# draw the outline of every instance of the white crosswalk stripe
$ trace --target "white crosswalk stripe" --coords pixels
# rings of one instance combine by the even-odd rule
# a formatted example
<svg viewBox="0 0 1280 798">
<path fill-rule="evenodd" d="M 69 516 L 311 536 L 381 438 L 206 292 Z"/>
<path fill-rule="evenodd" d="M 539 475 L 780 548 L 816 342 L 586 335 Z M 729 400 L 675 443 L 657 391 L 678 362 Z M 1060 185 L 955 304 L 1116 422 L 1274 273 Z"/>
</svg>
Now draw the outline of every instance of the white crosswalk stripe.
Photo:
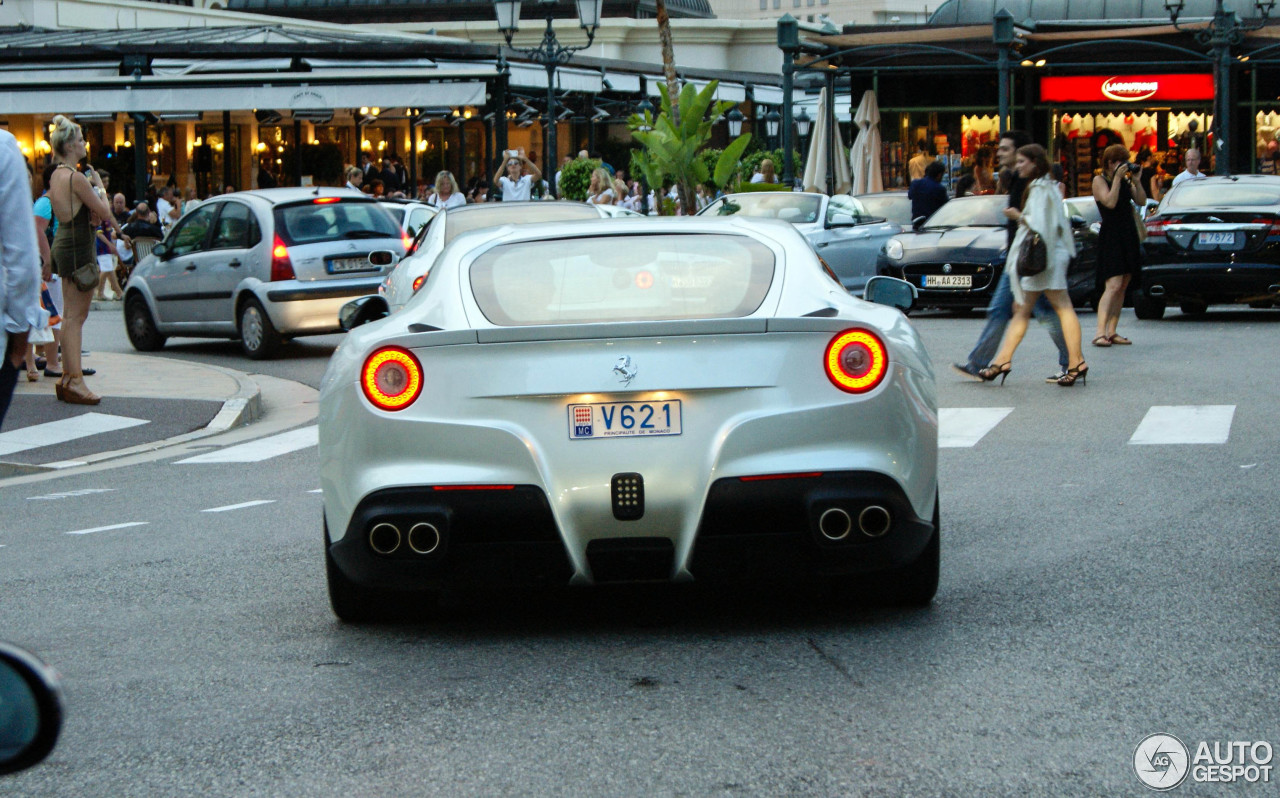
<svg viewBox="0 0 1280 798">
<path fill-rule="evenodd" d="M 1191 405 L 1187 406 L 1152 406 L 1148 411 L 1129 441 L 1130 444 L 1144 445 L 1161 444 L 1225 444 L 1229 436 L 1235 409 L 1235 405 Z"/>
<path fill-rule="evenodd" d="M 47 446 L 55 445 L 90 436 L 124 429 L 149 423 L 148 420 L 93 412 L 89 412 L 75 417 L 44 423 L 0 433 L 0 456 L 13 454 Z"/>
<path fill-rule="evenodd" d="M 254 500 L 250 501 L 219 507 L 205 509 L 200 512 L 208 513 L 218 513 L 231 511 L 269 504 L 273 503 L 277 500 Z"/>
<path fill-rule="evenodd" d="M 1012 412 L 1014 408 L 939 408 L 939 448 L 966 448 L 974 446 L 1007 416 Z"/>
<path fill-rule="evenodd" d="M 318 427 L 313 425 L 214 451 L 177 461 L 182 464 L 237 463 L 258 462 L 317 445 L 318 441 Z"/>
<path fill-rule="evenodd" d="M 94 533 L 134 527 L 139 526 L 148 525 L 150 522 L 142 521 L 140 522 L 129 522 L 77 530 L 65 532 L 69 535 L 85 535 Z"/>
</svg>

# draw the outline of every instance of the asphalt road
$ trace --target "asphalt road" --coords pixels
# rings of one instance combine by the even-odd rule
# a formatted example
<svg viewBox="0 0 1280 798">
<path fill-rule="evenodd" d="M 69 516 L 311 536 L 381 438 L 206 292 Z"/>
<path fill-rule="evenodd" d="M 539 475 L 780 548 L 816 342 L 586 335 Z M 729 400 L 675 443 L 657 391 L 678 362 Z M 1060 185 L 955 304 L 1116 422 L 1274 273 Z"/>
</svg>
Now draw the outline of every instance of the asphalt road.
<svg viewBox="0 0 1280 798">
<path fill-rule="evenodd" d="M 908 612 L 833 606 L 819 594 L 749 591 L 717 596 L 668 590 L 460 598 L 441 621 L 350 628 L 331 616 L 325 594 L 314 447 L 253 463 L 179 464 L 169 460 L 0 488 L 0 637 L 38 651 L 63 673 L 67 707 L 65 734 L 50 761 L 0 782 L 0 793 L 27 796 L 648 795 L 1145 795 L 1132 767 L 1135 746 L 1149 733 L 1170 732 L 1185 741 L 1266 740 L 1280 749 L 1280 548 L 1276 544 L 1280 380 L 1272 359 L 1280 312 L 1247 311 L 1122 324 L 1135 346 L 1087 350 L 1089 384 L 1065 390 L 1042 382 L 1055 365 L 1048 337 L 1033 327 L 1006 386 L 961 382 L 944 369 L 971 346 L 982 319 L 941 315 L 916 317 L 939 368 L 940 407 L 1010 411 L 974 444 L 941 450 L 942 584 L 932 609 Z M 162 353 L 317 384 L 336 336 L 295 344 L 280 361 L 250 364 L 222 342 L 176 342 Z M 1154 406 L 1232 407 L 1225 444 L 1129 443 Z M 1187 780 L 1177 794 L 1274 795 L 1274 786 L 1194 784 Z M 92 345 L 107 351 L 123 345 L 94 314 Z"/>
</svg>

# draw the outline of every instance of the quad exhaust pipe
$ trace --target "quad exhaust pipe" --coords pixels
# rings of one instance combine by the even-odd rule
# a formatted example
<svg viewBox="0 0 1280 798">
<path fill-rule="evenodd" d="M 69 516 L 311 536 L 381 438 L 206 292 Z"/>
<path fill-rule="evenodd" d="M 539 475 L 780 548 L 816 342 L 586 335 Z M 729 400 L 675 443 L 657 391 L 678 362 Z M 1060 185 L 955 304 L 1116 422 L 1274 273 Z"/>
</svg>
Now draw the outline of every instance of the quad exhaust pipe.
<svg viewBox="0 0 1280 798">
<path fill-rule="evenodd" d="M 824 511 L 819 518 L 818 525 L 819 531 L 826 539 L 837 542 L 846 540 L 854 528 L 854 520 L 848 511 L 838 507 L 833 507 Z M 877 538 L 883 536 L 892 528 L 892 518 L 890 513 L 885 507 L 878 505 L 870 505 L 859 511 L 857 519 L 857 529 L 866 537 Z"/>
<path fill-rule="evenodd" d="M 394 554 L 405 544 L 411 552 L 423 556 L 433 554 L 439 550 L 443 541 L 443 535 L 433 523 L 419 522 L 410 527 L 406 535 L 399 527 L 389 522 L 381 522 L 376 524 L 369 530 L 368 541 L 370 548 L 376 553 L 384 556 Z"/>
</svg>

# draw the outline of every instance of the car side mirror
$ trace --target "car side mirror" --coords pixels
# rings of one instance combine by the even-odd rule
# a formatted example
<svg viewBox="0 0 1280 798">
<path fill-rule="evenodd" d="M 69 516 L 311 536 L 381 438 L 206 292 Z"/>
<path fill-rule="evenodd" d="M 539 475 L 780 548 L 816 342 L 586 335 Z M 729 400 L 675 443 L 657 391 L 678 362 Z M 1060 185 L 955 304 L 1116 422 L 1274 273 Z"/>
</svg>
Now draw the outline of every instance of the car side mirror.
<svg viewBox="0 0 1280 798">
<path fill-rule="evenodd" d="M 167 242 L 162 241 L 155 244 L 150 252 L 159 260 L 166 260 L 170 250 Z"/>
<path fill-rule="evenodd" d="M 914 304 L 917 294 L 915 286 L 904 280 L 887 276 L 874 276 L 869 279 L 864 287 L 863 296 L 864 300 L 875 303 L 894 307 L 904 312 L 910 310 Z"/>
<path fill-rule="evenodd" d="M 831 216 L 827 224 L 828 228 L 856 226 L 857 222 L 853 215 L 842 213 L 836 213 Z"/>
<path fill-rule="evenodd" d="M 387 250 L 378 250 L 369 253 L 368 260 L 372 265 L 382 267 L 390 264 L 394 262 L 394 253 Z"/>
<path fill-rule="evenodd" d="M 913 218 L 911 225 L 912 229 L 918 232 L 922 229 L 927 217 L 923 216 Z"/>
<path fill-rule="evenodd" d="M 1071 215 L 1070 218 L 1071 227 L 1077 230 L 1083 228 L 1087 225 L 1087 221 L 1082 216 L 1076 215 Z"/>
<path fill-rule="evenodd" d="M 0 643 L 0 776 L 29 768 L 46 758 L 55 746 L 60 732 L 63 712 L 61 693 L 56 673 L 32 654 L 11 645 Z"/>
<path fill-rule="evenodd" d="M 365 295 L 343 305 L 339 313 L 339 322 L 342 330 L 349 331 L 364 324 L 389 316 L 389 307 L 385 299 L 379 295 Z"/>
</svg>

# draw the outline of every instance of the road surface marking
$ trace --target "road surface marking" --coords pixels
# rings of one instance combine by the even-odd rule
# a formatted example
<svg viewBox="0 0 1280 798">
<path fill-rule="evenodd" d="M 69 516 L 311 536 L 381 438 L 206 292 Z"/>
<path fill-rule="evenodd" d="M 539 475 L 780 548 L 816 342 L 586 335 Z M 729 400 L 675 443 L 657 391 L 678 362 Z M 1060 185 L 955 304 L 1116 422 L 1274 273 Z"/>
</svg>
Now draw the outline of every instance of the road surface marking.
<svg viewBox="0 0 1280 798">
<path fill-rule="evenodd" d="M 295 451 L 318 445 L 318 427 L 313 425 L 218 450 L 177 461 L 180 464 L 232 463 L 258 462 Z"/>
<path fill-rule="evenodd" d="M 1008 415 L 1012 412 L 1013 408 L 997 408 L 940 408 L 938 412 L 939 422 L 939 448 L 962 448 L 973 447 Z"/>
<path fill-rule="evenodd" d="M 309 490 L 308 493 L 315 494 L 319 494 L 323 492 L 323 490 L 321 489 L 316 489 L 312 490 Z"/>
<path fill-rule="evenodd" d="M 77 490 L 57 493 L 27 498 L 27 500 L 58 500 L 66 498 L 83 496 L 115 491 L 115 489 L 103 488 L 89 488 Z"/>
<path fill-rule="evenodd" d="M 69 441 L 98 434 L 115 431 L 149 423 L 148 420 L 90 412 L 75 417 L 35 425 L 6 432 L 0 434 L 0 455 L 7 455 L 47 446 L 65 443 Z"/>
<path fill-rule="evenodd" d="M 1228 439 L 1235 409 L 1234 405 L 1151 406 L 1129 441 L 1130 444 L 1146 445 L 1159 444 L 1225 444 Z"/>
<path fill-rule="evenodd" d="M 69 531 L 65 534 L 74 535 L 84 535 L 93 533 L 146 525 L 150 522 L 128 522 L 124 523 L 78 530 L 73 531 Z"/>
<path fill-rule="evenodd" d="M 254 500 L 246 502 L 230 505 L 206 509 L 202 510 L 201 512 L 211 513 L 231 511 L 241 509 L 273 503 L 277 500 Z"/>
</svg>

